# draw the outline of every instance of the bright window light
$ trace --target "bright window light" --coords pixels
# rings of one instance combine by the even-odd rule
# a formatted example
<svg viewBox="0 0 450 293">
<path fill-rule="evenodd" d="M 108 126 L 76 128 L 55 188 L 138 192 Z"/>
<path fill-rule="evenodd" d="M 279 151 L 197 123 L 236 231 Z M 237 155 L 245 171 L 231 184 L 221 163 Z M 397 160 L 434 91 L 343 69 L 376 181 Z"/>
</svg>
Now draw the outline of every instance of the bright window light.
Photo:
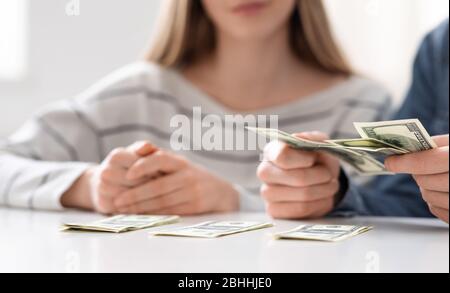
<svg viewBox="0 0 450 293">
<path fill-rule="evenodd" d="M 0 81 L 13 81 L 22 78 L 26 72 L 26 47 L 27 31 L 26 27 L 27 19 L 27 0 L 1 0 L 0 3 Z"/>
<path fill-rule="evenodd" d="M 358 72 L 382 82 L 394 96 L 396 102 L 401 102 L 410 83 L 412 66 L 418 47 L 424 36 L 428 32 L 449 16 L 449 0 L 397 0 L 393 1 L 385 0 L 325 0 L 335 33 L 352 65 Z"/>
</svg>

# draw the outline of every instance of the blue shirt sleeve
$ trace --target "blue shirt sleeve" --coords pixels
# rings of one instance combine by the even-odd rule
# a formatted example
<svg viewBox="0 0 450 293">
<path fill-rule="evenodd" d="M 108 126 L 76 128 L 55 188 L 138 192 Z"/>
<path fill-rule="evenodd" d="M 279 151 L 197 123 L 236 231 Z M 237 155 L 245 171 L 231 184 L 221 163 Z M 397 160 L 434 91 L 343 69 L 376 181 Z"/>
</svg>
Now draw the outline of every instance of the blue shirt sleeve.
<svg viewBox="0 0 450 293">
<path fill-rule="evenodd" d="M 420 48 L 414 64 L 412 85 L 403 105 L 393 119 L 419 118 L 431 135 L 448 134 L 449 92 L 449 49 L 448 45 L 449 35 L 449 28 L 448 19 L 426 37 Z M 332 214 L 348 216 L 357 215 L 380 216 L 428 217 L 432 217 L 427 205 L 423 200 L 419 189 L 412 177 L 408 175 L 397 175 L 393 176 L 380 176 L 367 185 L 359 186 L 350 182 L 347 192 Z"/>
</svg>

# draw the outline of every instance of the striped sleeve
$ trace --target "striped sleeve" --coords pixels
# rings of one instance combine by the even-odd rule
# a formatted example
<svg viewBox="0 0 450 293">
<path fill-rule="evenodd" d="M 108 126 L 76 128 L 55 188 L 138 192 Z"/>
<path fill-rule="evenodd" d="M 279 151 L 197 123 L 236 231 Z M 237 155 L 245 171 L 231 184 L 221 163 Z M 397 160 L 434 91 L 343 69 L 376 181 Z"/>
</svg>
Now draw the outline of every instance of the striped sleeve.
<svg viewBox="0 0 450 293">
<path fill-rule="evenodd" d="M 43 162 L 8 154 L 0 154 L 0 205 L 11 207 L 52 210 L 61 210 L 62 208 L 60 201 L 61 197 L 89 166 L 90 164 L 73 162 L 74 163 L 63 163 Z"/>
<path fill-rule="evenodd" d="M 59 210 L 63 209 L 60 201 L 61 197 L 87 169 L 103 160 L 107 152 L 101 136 L 101 127 L 106 123 L 105 119 L 112 119 L 109 113 L 101 114 L 108 111 L 102 105 L 85 107 L 86 100 L 95 99 L 107 90 L 111 90 L 133 81 L 144 69 L 142 64 L 133 65 L 113 73 L 100 81 L 80 95 L 73 99 L 67 99 L 49 106 L 40 111 L 20 129 L 5 141 L 0 141 L 0 205 L 24 208 L 36 209 Z M 101 118 L 94 120 L 97 116 Z"/>
<path fill-rule="evenodd" d="M 98 149 L 95 134 L 91 133 L 88 127 L 81 122 L 76 110 L 71 108 L 69 104 L 65 103 L 42 112 L 36 117 L 27 122 L 23 127 L 7 140 L 1 143 L 0 148 L 0 205 L 14 207 L 36 209 L 58 210 L 62 209 L 60 202 L 61 197 L 86 169 L 99 160 L 98 153 L 91 151 Z"/>
</svg>

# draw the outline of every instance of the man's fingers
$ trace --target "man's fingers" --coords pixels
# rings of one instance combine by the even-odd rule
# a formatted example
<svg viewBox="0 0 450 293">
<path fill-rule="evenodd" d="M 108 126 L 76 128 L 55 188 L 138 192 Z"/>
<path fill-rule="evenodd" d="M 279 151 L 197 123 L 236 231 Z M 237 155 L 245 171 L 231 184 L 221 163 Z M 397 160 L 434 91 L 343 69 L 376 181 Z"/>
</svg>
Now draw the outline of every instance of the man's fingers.
<svg viewBox="0 0 450 293">
<path fill-rule="evenodd" d="M 423 189 L 441 192 L 449 192 L 449 173 L 442 173 L 444 174 L 428 175 L 415 175 L 413 176 L 418 185 Z"/>
<path fill-rule="evenodd" d="M 301 168 L 306 168 L 310 167 L 314 165 L 316 159 L 317 153 L 313 152 L 307 152 L 294 149 L 284 143 L 276 141 L 273 141 L 266 146 L 264 153 L 264 158 L 280 168 L 287 170 Z"/>
<path fill-rule="evenodd" d="M 329 137 L 327 134 L 321 132 L 315 131 L 311 132 L 306 132 L 294 134 L 294 136 L 305 139 L 313 141 L 321 142 L 326 140 L 330 138 Z"/>
<path fill-rule="evenodd" d="M 185 180 L 186 176 L 183 172 L 178 172 L 166 175 L 150 181 L 142 185 L 132 189 L 120 195 L 114 202 L 115 206 L 119 208 L 134 205 L 144 201 L 168 194 L 177 190 L 181 188 L 186 184 Z"/>
<path fill-rule="evenodd" d="M 258 177 L 264 182 L 268 184 L 277 185 L 286 185 L 292 187 L 303 187 L 327 183 L 332 180 L 332 175 L 328 168 L 322 165 L 319 165 L 304 169 L 300 169 L 284 170 L 279 168 L 275 166 L 270 162 L 264 162 L 259 165 L 258 172 Z"/>
<path fill-rule="evenodd" d="M 327 199 L 309 203 L 291 203 L 293 202 L 285 203 L 269 203 L 267 206 L 267 211 L 272 217 L 282 219 L 296 219 L 313 218 L 325 215 L 329 211 L 333 208 L 334 203 L 333 199 Z"/>
<path fill-rule="evenodd" d="M 432 138 L 437 145 L 438 147 L 442 147 L 449 146 L 449 135 L 448 134 L 446 135 L 435 136 L 433 137 Z"/>
<path fill-rule="evenodd" d="M 301 202 L 305 203 L 314 202 L 325 199 L 329 198 L 333 198 L 338 191 L 339 187 L 339 183 L 335 180 L 326 184 L 310 186 L 302 188 L 296 188 L 285 186 L 281 186 L 263 185 L 261 189 L 261 196 L 268 202 L 283 202 L 287 203 L 292 202 Z"/>
<path fill-rule="evenodd" d="M 429 205 L 449 210 L 449 194 L 447 193 L 434 191 L 423 189 L 421 189 L 421 191 L 423 198 Z"/>
<path fill-rule="evenodd" d="M 436 216 L 436 217 L 440 219 L 448 224 L 449 222 L 449 210 L 447 209 L 443 209 L 438 207 L 430 206 L 429 206 L 431 213 Z"/>
<path fill-rule="evenodd" d="M 449 146 L 445 147 L 441 147 L 436 149 L 420 152 L 415 153 L 396 156 L 392 156 L 386 159 L 385 164 L 387 169 L 392 172 L 397 173 L 415 174 L 420 175 L 434 174 L 447 173 L 449 170 Z"/>
<path fill-rule="evenodd" d="M 170 154 L 164 151 L 158 151 L 152 155 L 147 157 L 141 158 L 130 168 L 127 175 L 127 179 L 132 180 L 143 177 L 152 177 L 157 175 L 161 173 L 172 173 L 185 167 L 187 163 L 181 158 L 173 154 Z"/>
<path fill-rule="evenodd" d="M 322 164 L 328 168 L 330 173 L 332 174 L 333 178 L 338 178 L 339 174 L 340 174 L 341 166 L 339 160 L 333 156 L 328 154 L 324 152 L 319 152 L 317 159 L 318 164 Z"/>
</svg>

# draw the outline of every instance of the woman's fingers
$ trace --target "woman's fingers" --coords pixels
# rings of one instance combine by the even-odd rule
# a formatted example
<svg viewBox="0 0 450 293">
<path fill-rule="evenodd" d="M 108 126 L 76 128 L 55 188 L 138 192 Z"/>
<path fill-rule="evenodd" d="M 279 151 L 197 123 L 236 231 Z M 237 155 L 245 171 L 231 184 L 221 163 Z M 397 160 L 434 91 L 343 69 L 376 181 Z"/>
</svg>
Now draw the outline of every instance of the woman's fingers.
<svg viewBox="0 0 450 293">
<path fill-rule="evenodd" d="M 110 166 L 120 167 L 121 168 L 126 169 L 132 166 L 140 157 L 133 151 L 129 150 L 125 148 L 117 148 L 112 151 L 109 154 L 105 160 L 104 159 L 103 165 Z"/>
<path fill-rule="evenodd" d="M 313 218 L 320 217 L 324 215 L 333 208 L 334 203 L 334 199 L 325 199 L 317 201 L 308 203 L 290 202 L 276 202 L 267 204 L 267 211 L 272 217 L 280 219 L 296 219 Z"/>
<path fill-rule="evenodd" d="M 158 148 L 149 142 L 145 141 L 138 141 L 128 147 L 127 150 L 128 150 L 134 153 L 139 156 L 147 156 L 152 154 L 159 150 L 158 149 Z"/>
<path fill-rule="evenodd" d="M 292 187 L 303 187 L 327 183 L 332 180 L 332 175 L 330 171 L 326 166 L 322 165 L 318 165 L 308 168 L 300 169 L 293 169 L 287 170 L 281 169 L 274 165 L 270 162 L 262 162 L 258 168 L 258 177 L 264 182 L 268 184 L 275 185 L 284 185 Z"/>
<path fill-rule="evenodd" d="M 127 170 L 123 168 L 110 165 L 106 166 L 101 169 L 100 176 L 101 182 L 114 186 L 127 187 L 134 187 L 139 185 L 145 182 L 145 179 L 130 180 L 126 178 L 127 172 Z"/>
<path fill-rule="evenodd" d="M 272 202 L 287 203 L 291 202 L 304 203 L 314 202 L 325 199 L 330 198 L 334 198 L 334 195 L 338 192 L 339 188 L 339 184 L 336 180 L 332 180 L 334 181 L 325 184 L 317 185 L 310 186 L 302 188 L 295 188 L 287 186 L 273 185 L 263 185 L 261 189 L 261 196 L 268 202 Z"/>
<path fill-rule="evenodd" d="M 200 209 L 196 203 L 192 201 L 166 208 L 162 209 L 157 212 L 157 214 L 162 215 L 178 215 L 185 216 L 198 215 L 206 212 L 204 210 Z"/>
<path fill-rule="evenodd" d="M 186 167 L 187 164 L 185 160 L 180 157 L 170 153 L 163 151 L 158 151 L 151 155 L 147 157 L 141 158 L 130 168 L 127 175 L 127 179 L 131 180 L 135 180 L 142 177 L 152 177 L 156 176 L 162 172 L 165 173 L 172 173 Z"/>
<path fill-rule="evenodd" d="M 148 142 L 141 141 L 135 143 L 131 145 L 126 148 L 117 148 L 111 151 L 107 157 L 104 162 L 105 165 L 110 165 L 126 169 L 130 167 L 143 156 L 148 156 L 156 152 L 158 149 L 153 145 Z"/>
<path fill-rule="evenodd" d="M 190 199 L 185 189 L 180 189 L 175 191 L 158 197 L 143 201 L 124 207 L 118 209 L 120 213 L 131 214 L 161 214 L 161 210 L 162 211 L 169 209 L 175 206 L 181 205 L 187 203 Z"/>
<path fill-rule="evenodd" d="M 264 159 L 270 162 L 281 169 L 287 170 L 301 168 L 307 168 L 313 166 L 316 160 L 317 153 L 313 152 L 308 152 L 297 150 L 292 148 L 286 144 L 277 141 L 273 141 L 267 145 L 264 151 Z"/>
<path fill-rule="evenodd" d="M 133 205 L 158 197 L 168 194 L 177 190 L 189 184 L 189 179 L 185 172 L 177 172 L 172 174 L 168 174 L 149 181 L 135 188 L 131 189 L 120 195 L 114 202 L 116 207 L 121 208 Z"/>
<path fill-rule="evenodd" d="M 259 178 L 265 183 L 262 188 L 261 192 L 262 196 L 266 202 L 269 214 L 276 218 L 288 219 L 317 217 L 325 215 L 333 208 L 335 196 L 339 188 L 338 178 L 340 169 L 339 161 L 326 154 L 319 152 L 307 152 L 293 149 L 285 144 L 277 143 L 271 143 L 265 150 L 265 158 L 268 160 L 263 162 L 259 165 L 257 173 Z M 296 134 L 297 137 L 313 141 L 322 141 L 328 138 L 326 135 L 316 132 L 306 133 Z"/>
<path fill-rule="evenodd" d="M 305 139 L 318 142 L 321 142 L 326 140 L 330 138 L 329 137 L 327 134 L 321 132 L 315 131 L 311 131 L 313 132 L 306 132 L 294 134 L 294 136 Z"/>
<path fill-rule="evenodd" d="M 104 196 L 109 198 L 113 198 L 115 196 L 124 192 L 129 189 L 127 187 L 115 185 L 103 181 L 99 183 L 97 189 L 98 189 L 98 193 L 102 196 Z"/>
</svg>

